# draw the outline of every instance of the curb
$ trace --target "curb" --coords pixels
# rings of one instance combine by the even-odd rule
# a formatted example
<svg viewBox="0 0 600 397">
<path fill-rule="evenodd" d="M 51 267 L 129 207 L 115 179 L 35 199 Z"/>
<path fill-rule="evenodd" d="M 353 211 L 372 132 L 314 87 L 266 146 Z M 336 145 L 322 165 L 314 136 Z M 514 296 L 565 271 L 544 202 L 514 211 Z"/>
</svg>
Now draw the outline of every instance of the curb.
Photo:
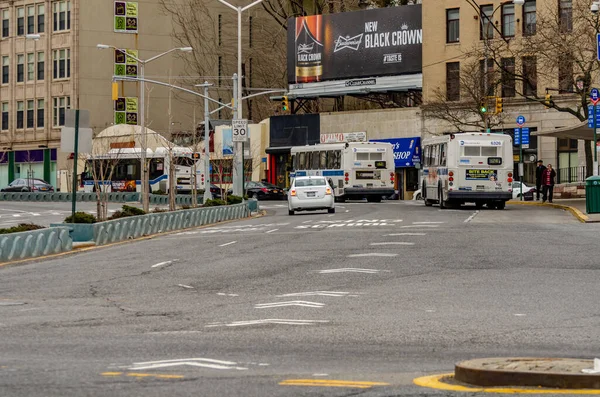
<svg viewBox="0 0 600 397">
<path fill-rule="evenodd" d="M 180 229 L 167 232 L 159 233 L 134 239 L 131 239 L 98 246 L 92 242 L 86 242 L 74 243 L 72 250 L 50 255 L 28 258 L 7 262 L 0 263 L 0 268 L 7 266 L 30 262 L 34 262 L 42 260 L 55 258 L 109 247 L 128 243 L 132 242 L 143 241 L 188 230 L 201 229 L 212 227 L 219 224 L 224 224 L 244 220 L 258 218 L 265 216 L 266 212 L 264 210 L 255 215 L 252 215 L 246 218 L 242 218 L 230 220 L 199 226 L 184 229 Z"/>
<path fill-rule="evenodd" d="M 507 204 L 516 205 L 541 206 L 539 207 L 551 207 L 568 211 L 578 220 L 583 223 L 593 223 L 599 221 L 593 221 L 586 215 L 579 210 L 577 208 L 565 205 L 552 203 L 527 202 L 523 201 L 523 202 L 519 201 L 508 201 Z"/>
</svg>

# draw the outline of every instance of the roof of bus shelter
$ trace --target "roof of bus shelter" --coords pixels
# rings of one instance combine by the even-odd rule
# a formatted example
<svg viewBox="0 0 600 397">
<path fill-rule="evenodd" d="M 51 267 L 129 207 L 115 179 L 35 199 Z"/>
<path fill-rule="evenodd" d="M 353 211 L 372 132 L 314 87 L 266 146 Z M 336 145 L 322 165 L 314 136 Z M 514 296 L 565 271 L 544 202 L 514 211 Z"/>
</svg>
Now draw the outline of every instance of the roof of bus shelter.
<svg viewBox="0 0 600 397">
<path fill-rule="evenodd" d="M 136 148 L 142 148 L 142 127 L 138 125 L 117 124 L 105 129 L 96 135 L 93 140 L 93 151 L 98 154 L 103 153 L 107 153 L 111 148 L 111 144 L 129 144 Z M 146 127 L 145 132 L 147 135 L 147 149 L 156 150 L 157 148 L 172 147 L 177 146 L 160 134 Z"/>
<path fill-rule="evenodd" d="M 567 138 L 583 140 L 593 140 L 593 129 L 588 127 L 587 121 L 583 121 L 571 126 L 558 128 L 541 130 L 530 133 L 532 134 L 530 135 L 537 136 L 559 138 Z"/>
</svg>

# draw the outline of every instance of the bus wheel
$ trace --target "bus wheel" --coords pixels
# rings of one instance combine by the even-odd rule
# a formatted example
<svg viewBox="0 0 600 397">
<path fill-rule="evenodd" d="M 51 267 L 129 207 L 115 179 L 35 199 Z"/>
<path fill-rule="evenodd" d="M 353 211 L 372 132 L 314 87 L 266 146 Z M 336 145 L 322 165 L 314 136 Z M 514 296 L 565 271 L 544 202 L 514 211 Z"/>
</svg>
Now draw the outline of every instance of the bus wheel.
<svg viewBox="0 0 600 397">
<path fill-rule="evenodd" d="M 438 195 L 439 199 L 439 205 L 440 209 L 447 209 L 446 204 L 443 199 L 443 191 L 441 187 L 437 190 L 439 191 Z"/>
<path fill-rule="evenodd" d="M 501 210 L 505 209 L 506 203 L 504 202 L 498 202 L 496 205 L 496 209 Z"/>
<path fill-rule="evenodd" d="M 368 196 L 367 198 L 367 202 L 374 202 L 378 203 L 382 201 L 381 196 Z"/>
</svg>

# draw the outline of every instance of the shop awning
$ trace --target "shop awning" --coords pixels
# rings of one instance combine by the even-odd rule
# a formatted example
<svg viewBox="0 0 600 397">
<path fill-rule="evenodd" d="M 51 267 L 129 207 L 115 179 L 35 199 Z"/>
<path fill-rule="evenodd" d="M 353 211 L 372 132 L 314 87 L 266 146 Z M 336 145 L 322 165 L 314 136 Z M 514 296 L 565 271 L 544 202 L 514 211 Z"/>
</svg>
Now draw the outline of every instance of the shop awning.
<svg viewBox="0 0 600 397">
<path fill-rule="evenodd" d="M 372 139 L 369 141 L 378 142 L 388 142 L 392 144 L 394 153 L 395 165 L 396 168 L 410 167 L 414 167 L 416 163 L 421 163 L 420 137 L 411 137 L 409 138 L 398 138 L 376 139 Z"/>
<path fill-rule="evenodd" d="M 285 146 L 283 147 L 269 147 L 265 149 L 265 152 L 268 154 L 285 154 L 290 153 L 291 149 L 291 146 Z"/>
<path fill-rule="evenodd" d="M 552 129 L 549 129 L 532 132 L 531 135 L 536 136 L 559 138 L 567 138 L 593 141 L 593 129 L 588 127 L 587 121 L 583 121 L 571 126 Z"/>
</svg>

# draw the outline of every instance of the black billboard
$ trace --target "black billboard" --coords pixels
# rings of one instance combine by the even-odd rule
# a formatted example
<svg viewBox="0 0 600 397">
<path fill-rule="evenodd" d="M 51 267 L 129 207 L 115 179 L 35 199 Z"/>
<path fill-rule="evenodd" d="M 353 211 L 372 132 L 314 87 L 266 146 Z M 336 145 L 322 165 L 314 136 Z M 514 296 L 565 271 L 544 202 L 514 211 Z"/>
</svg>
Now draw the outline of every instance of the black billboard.
<svg viewBox="0 0 600 397">
<path fill-rule="evenodd" d="M 422 65 L 422 8 L 420 4 L 342 13 L 308 16 L 288 19 L 287 64 L 289 84 L 345 79 L 421 73 Z"/>
</svg>

